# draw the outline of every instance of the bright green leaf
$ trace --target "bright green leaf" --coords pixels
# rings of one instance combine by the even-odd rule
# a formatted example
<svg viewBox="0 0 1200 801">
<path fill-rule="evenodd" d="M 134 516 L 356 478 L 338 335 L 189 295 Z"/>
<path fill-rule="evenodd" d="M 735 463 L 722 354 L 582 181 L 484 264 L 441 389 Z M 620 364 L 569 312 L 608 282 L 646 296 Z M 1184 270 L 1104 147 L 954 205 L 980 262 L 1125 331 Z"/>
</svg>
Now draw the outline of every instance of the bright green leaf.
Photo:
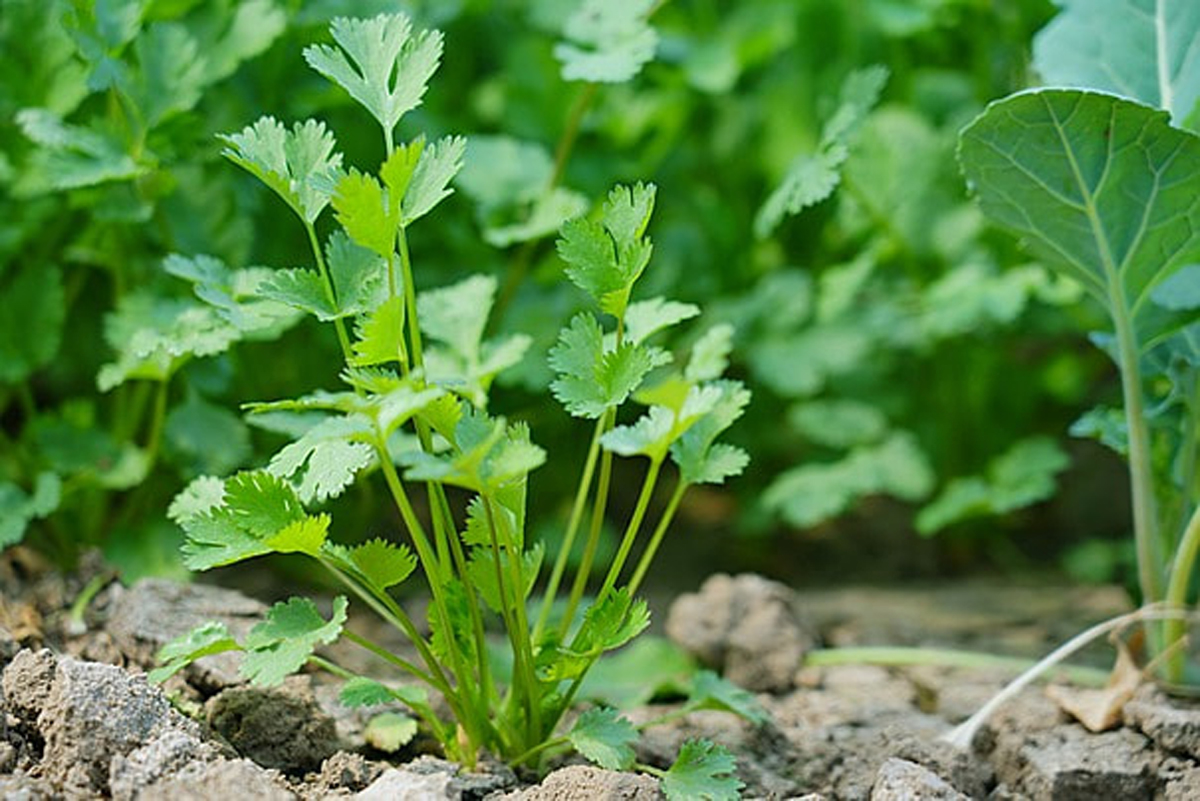
<svg viewBox="0 0 1200 801">
<path fill-rule="evenodd" d="M 142 175 L 147 169 L 127 154 L 121 143 L 109 133 L 99 130 L 66 124 L 58 115 L 47 109 L 30 108 L 19 111 L 15 119 L 25 136 L 42 147 L 33 155 L 33 164 L 16 186 L 21 193 L 32 194 L 93 186 L 113 181 L 126 181 Z"/>
<path fill-rule="evenodd" d="M 637 730 L 629 720 L 619 716 L 615 709 L 595 708 L 586 711 L 579 716 L 567 736 L 574 747 L 584 756 L 601 767 L 610 770 L 628 770 L 634 765 L 635 755 L 632 745 L 639 737 Z"/>
<path fill-rule="evenodd" d="M 326 513 L 314 516 L 309 516 L 288 525 L 273 535 L 266 538 L 265 542 L 275 553 L 302 553 L 315 558 L 319 556 L 326 540 L 330 518 Z"/>
<path fill-rule="evenodd" d="M 209 622 L 197 627 L 164 645 L 157 653 L 156 659 L 161 665 L 147 673 L 147 680 L 152 684 L 160 684 L 185 667 L 202 657 L 242 649 L 232 637 L 224 623 Z"/>
<path fill-rule="evenodd" d="M 403 335 L 405 318 L 404 296 L 396 295 L 382 304 L 360 321 L 356 331 L 357 340 L 352 347 L 354 356 L 352 362 L 354 366 L 372 366 L 397 362 L 403 364 L 407 363 L 407 358 Z"/>
<path fill-rule="evenodd" d="M 613 350 L 606 350 L 603 332 L 595 318 L 586 312 L 573 317 L 569 325 L 560 332 L 558 342 L 549 355 L 550 366 L 558 373 L 558 377 L 551 385 L 552 392 L 570 414 L 578 417 L 597 418 L 606 410 L 624 402 L 656 364 L 653 351 L 630 340 Z"/>
<path fill-rule="evenodd" d="M 280 450 L 270 461 L 268 469 L 272 475 L 299 481 L 296 491 L 300 499 L 307 503 L 318 502 L 338 495 L 352 483 L 357 472 L 374 463 L 374 451 L 371 445 L 358 440 L 368 437 L 371 432 L 369 420 L 357 417 L 331 417 L 313 427 L 299 439 Z"/>
<path fill-rule="evenodd" d="M 660 297 L 632 303 L 626 309 L 625 319 L 626 335 L 631 342 L 639 345 L 657 332 L 700 314 L 700 308 L 693 304 L 666 300 Z"/>
<path fill-rule="evenodd" d="M 400 222 L 399 215 L 390 211 L 383 187 L 374 177 L 351 168 L 338 182 L 331 201 L 339 223 L 354 242 L 386 258 L 394 252 L 396 235 Z"/>
<path fill-rule="evenodd" d="M 224 499 L 224 480 L 211 476 L 198 476 L 174 497 L 168 509 L 167 516 L 178 525 L 182 525 L 185 520 L 204 514 L 221 505 Z"/>
<path fill-rule="evenodd" d="M 692 740 L 684 743 L 675 762 L 662 778 L 662 788 L 670 801 L 737 801 L 744 784 L 735 774 L 736 764 L 732 755 L 722 747 L 705 740 Z"/>
<path fill-rule="evenodd" d="M 348 558 L 350 562 L 368 581 L 375 588 L 383 590 L 401 583 L 412 573 L 416 566 L 416 560 L 409 547 L 376 538 L 355 546 L 349 549 Z"/>
<path fill-rule="evenodd" d="M 260 470 L 239 473 L 225 481 L 224 502 L 231 516 L 241 529 L 258 538 L 268 537 L 305 518 L 304 508 L 292 487 L 276 475 Z"/>
<path fill-rule="evenodd" d="M 622 83 L 634 78 L 646 63 L 653 60 L 659 37 L 647 21 L 654 0 L 582 0 L 566 22 L 563 32 L 566 41 L 555 44 L 554 55 L 562 64 L 563 80 L 583 80 L 591 82 Z"/>
<path fill-rule="evenodd" d="M 467 140 L 460 136 L 447 136 L 423 149 L 410 181 L 402 203 L 403 223 L 407 225 L 425 215 L 453 192 L 447 186 L 461 168 Z"/>
<path fill-rule="evenodd" d="M 341 595 L 334 599 L 331 618 L 326 622 L 313 602 L 304 598 L 292 598 L 271 607 L 265 619 L 250 631 L 243 644 L 246 653 L 241 670 L 242 674 L 256 685 L 270 687 L 281 683 L 284 678 L 302 668 L 318 645 L 330 643 L 338 637 L 346 621 L 347 599 Z"/>
<path fill-rule="evenodd" d="M 733 326 L 726 324 L 720 324 L 709 329 L 693 346 L 690 359 L 684 373 L 685 379 L 690 382 L 699 382 L 715 380 L 721 376 L 728 366 L 728 356 L 732 349 Z"/>
<path fill-rule="evenodd" d="M 305 48 L 304 57 L 312 68 L 343 88 L 375 117 L 385 131 L 390 133 L 403 115 L 420 104 L 429 80 L 438 67 L 443 47 L 442 34 L 435 30 L 413 31 L 410 19 L 403 14 L 381 14 L 369 19 L 335 18 L 329 28 L 338 47 L 315 45 Z"/>
</svg>

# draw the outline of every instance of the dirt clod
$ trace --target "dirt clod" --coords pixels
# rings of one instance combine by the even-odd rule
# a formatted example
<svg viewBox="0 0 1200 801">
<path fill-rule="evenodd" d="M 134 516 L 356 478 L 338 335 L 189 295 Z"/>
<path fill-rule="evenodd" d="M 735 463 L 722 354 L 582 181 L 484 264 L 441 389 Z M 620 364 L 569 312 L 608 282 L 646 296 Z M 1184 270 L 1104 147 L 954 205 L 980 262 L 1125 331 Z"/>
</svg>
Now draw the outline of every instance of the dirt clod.
<svg viewBox="0 0 1200 801">
<path fill-rule="evenodd" d="M 298 795 L 285 787 L 278 775 L 259 766 L 247 759 L 221 759 L 211 762 L 193 762 L 179 771 L 143 789 L 137 796 L 138 801 L 211 801 L 215 799 L 254 799 L 258 801 L 294 801 Z"/>
<path fill-rule="evenodd" d="M 948 782 L 929 769 L 914 762 L 897 758 L 890 758 L 883 763 L 877 774 L 875 783 L 870 796 L 871 801 L 907 801 L 911 799 L 922 799 L 926 801 L 969 801 L 969 797 L 959 792 Z"/>
<path fill-rule="evenodd" d="M 750 573 L 734 577 L 717 573 L 708 579 L 698 592 L 681 595 L 670 608 L 666 623 L 668 636 L 708 666 L 718 670 L 735 683 L 754 691 L 782 692 L 791 689 L 805 653 L 814 646 L 814 639 L 797 614 L 795 593 L 784 585 Z"/>
<path fill-rule="evenodd" d="M 261 765 L 295 775 L 318 770 L 322 762 L 338 749 L 336 726 L 332 719 L 321 711 L 316 702 L 307 676 L 295 676 L 288 679 L 279 688 L 237 687 L 224 690 L 206 703 L 206 719 L 239 753 Z"/>
<path fill-rule="evenodd" d="M 1146 687 L 1130 702 L 1126 704 L 1124 712 L 1126 721 L 1152 739 L 1159 747 L 1168 752 L 1185 755 L 1200 762 L 1200 708 L 1184 708 L 1152 688 Z"/>
<path fill-rule="evenodd" d="M 512 792 L 500 797 L 499 801 L 582 801 L 586 799 L 598 801 L 656 801 L 664 797 L 659 787 L 659 781 L 648 776 L 612 771 L 586 765 L 573 765 L 551 772 L 539 786 Z"/>
</svg>

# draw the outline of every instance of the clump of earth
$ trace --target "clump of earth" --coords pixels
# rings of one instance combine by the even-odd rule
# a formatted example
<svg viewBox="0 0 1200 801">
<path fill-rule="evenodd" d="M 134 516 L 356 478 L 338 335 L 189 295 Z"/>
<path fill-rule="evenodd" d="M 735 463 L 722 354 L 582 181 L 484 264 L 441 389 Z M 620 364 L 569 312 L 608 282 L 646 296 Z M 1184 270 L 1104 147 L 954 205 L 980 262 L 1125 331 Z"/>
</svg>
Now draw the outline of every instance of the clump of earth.
<svg viewBox="0 0 1200 801">
<path fill-rule="evenodd" d="M 1101 589 L 958 586 L 918 590 L 864 589 L 804 593 L 756 575 L 717 575 L 671 602 L 660 616 L 664 634 L 696 660 L 755 693 L 770 719 L 758 725 L 726 712 L 707 710 L 645 729 L 637 754 L 640 763 L 667 767 L 685 740 L 704 736 L 734 753 L 746 798 L 869 799 L 1200 799 L 1200 706 L 1168 697 L 1149 683 L 1134 689 L 1106 731 L 1088 731 L 1037 686 L 1026 691 L 990 718 L 965 751 L 940 739 L 1014 676 L 1012 669 L 850 663 L 805 666 L 806 655 L 818 647 L 876 644 L 945 646 L 1037 655 L 1086 624 L 1125 610 L 1120 592 Z M 0 797 L 7 799 L 98 798 L 131 799 L 506 799 L 654 799 L 662 797 L 658 781 L 647 775 L 607 771 L 569 759 L 541 778 L 484 759 L 471 773 L 443 759 L 420 736 L 398 750 L 383 752 L 367 727 L 378 710 L 346 709 L 337 702 L 337 686 L 319 673 L 297 675 L 275 689 L 249 687 L 239 678 L 236 653 L 201 660 L 159 688 L 144 679 L 160 645 L 204 621 L 220 620 L 242 635 L 266 612 L 266 604 L 227 588 L 148 579 L 127 587 L 110 581 L 80 616 L 69 613 L 72 602 L 101 569 L 95 565 L 69 577 L 35 568 L 16 554 L 0 560 Z M 657 719 L 679 702 L 666 696 L 622 710 L 634 723 Z M 370 669 L 350 650 L 331 655 L 357 670 Z"/>
</svg>

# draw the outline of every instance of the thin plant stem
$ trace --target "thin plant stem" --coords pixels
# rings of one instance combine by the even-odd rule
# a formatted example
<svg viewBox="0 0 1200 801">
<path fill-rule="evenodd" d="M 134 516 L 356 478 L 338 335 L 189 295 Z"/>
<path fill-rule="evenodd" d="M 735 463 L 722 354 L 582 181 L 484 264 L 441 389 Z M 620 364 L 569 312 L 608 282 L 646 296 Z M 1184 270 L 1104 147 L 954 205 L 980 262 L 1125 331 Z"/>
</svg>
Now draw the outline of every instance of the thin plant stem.
<svg viewBox="0 0 1200 801">
<path fill-rule="evenodd" d="M 614 588 L 636 538 L 653 494 L 662 463 L 661 457 L 651 460 L 636 506 L 627 526 L 617 553 L 612 562 L 603 584 L 597 596 L 598 601 L 605 598 Z"/>
<path fill-rule="evenodd" d="M 629 584 L 629 590 L 630 596 L 635 595 L 654 558 L 664 536 L 671 524 L 681 501 L 689 485 L 681 480 L 677 484 L 665 509 L 660 517 L 655 529 L 647 546 L 639 558 L 638 564 Z"/>
<path fill-rule="evenodd" d="M 317 264 L 319 272 L 323 279 L 327 298 L 332 307 L 336 308 L 337 302 L 336 292 L 331 275 L 325 261 L 313 224 L 305 221 L 305 227 L 313 254 Z M 350 343 L 342 318 L 335 318 L 333 322 L 339 343 L 346 363 L 352 362 Z"/>
<path fill-rule="evenodd" d="M 571 626 L 576 611 L 585 591 L 597 550 L 603 526 L 611 481 L 613 454 L 609 451 L 602 451 L 600 458 L 600 469 L 593 506 L 589 532 L 584 551 L 574 579 L 563 618 L 559 626 L 559 638 L 564 639 Z M 607 432 L 615 418 L 615 411 L 610 409 L 602 415 L 603 429 Z"/>
<path fill-rule="evenodd" d="M 1197 556 L 1200 551 L 1200 506 L 1191 515 L 1175 554 L 1169 577 L 1166 599 L 1168 606 L 1175 608 L 1185 607 Z M 1172 617 L 1164 623 L 1163 648 L 1169 648 L 1184 635 L 1184 621 Z M 1184 655 L 1176 652 L 1168 659 L 1166 668 L 1168 681 L 1177 683 L 1183 678 Z"/>
<path fill-rule="evenodd" d="M 600 438 L 605 433 L 604 414 L 597 421 L 591 443 L 587 454 L 565 533 L 549 579 L 545 591 L 539 615 L 533 631 L 533 640 L 538 643 L 547 624 L 557 592 L 574 544 L 587 502 L 600 450 Z"/>
</svg>

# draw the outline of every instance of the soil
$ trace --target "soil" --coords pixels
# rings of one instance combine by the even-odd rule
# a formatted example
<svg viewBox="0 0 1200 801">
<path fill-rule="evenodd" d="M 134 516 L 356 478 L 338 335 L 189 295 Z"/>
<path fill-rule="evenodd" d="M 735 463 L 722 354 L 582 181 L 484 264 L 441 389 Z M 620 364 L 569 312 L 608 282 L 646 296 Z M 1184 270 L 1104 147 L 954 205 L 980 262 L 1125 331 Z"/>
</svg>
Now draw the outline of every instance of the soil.
<svg viewBox="0 0 1200 801">
<path fill-rule="evenodd" d="M 1110 730 L 1094 734 L 1075 722 L 1040 687 L 1028 690 L 993 716 L 964 751 L 938 739 L 1013 677 L 1012 669 L 854 664 L 802 667 L 806 654 L 815 647 L 880 644 L 956 647 L 1035 657 L 1088 624 L 1125 610 L 1128 602 L 1114 589 L 962 585 L 893 590 L 870 588 L 804 593 L 755 575 L 713 576 L 694 592 L 681 595 L 662 615 L 664 633 L 700 660 L 757 694 L 771 721 L 758 726 L 721 711 L 695 712 L 673 723 L 648 727 L 637 750 L 640 763 L 667 766 L 685 739 L 705 736 L 734 752 L 747 798 L 908 799 L 1200 799 L 1200 706 L 1167 697 L 1149 684 L 1137 688 Z M 420 738 L 395 755 L 376 751 L 366 740 L 367 713 L 338 706 L 335 687 L 318 674 L 302 674 L 273 689 L 248 688 L 238 679 L 236 654 L 207 658 L 158 689 L 143 678 L 159 645 L 199 623 L 216 618 L 243 633 L 265 612 L 265 604 L 226 588 L 145 580 L 127 588 L 110 581 L 77 621 L 68 613 L 71 603 L 102 567 L 93 564 L 67 577 L 41 568 L 17 549 L 0 561 L 0 798 L 254 799 L 653 799 L 662 797 L 657 779 L 566 763 L 539 781 L 485 760 L 473 774 L 438 758 Z M 636 722 L 658 718 L 671 704 L 651 702 L 624 712 Z M 332 654 L 344 662 L 355 658 L 347 651 Z"/>
</svg>

